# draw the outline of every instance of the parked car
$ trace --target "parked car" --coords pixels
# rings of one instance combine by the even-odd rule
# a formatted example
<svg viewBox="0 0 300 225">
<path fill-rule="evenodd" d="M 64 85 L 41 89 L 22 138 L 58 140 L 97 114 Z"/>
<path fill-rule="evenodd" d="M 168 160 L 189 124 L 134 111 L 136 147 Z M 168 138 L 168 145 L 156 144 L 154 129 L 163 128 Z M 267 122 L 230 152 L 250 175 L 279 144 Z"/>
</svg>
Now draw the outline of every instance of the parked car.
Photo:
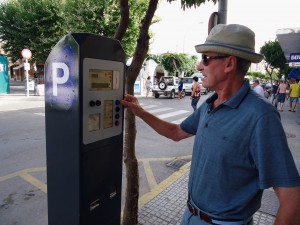
<svg viewBox="0 0 300 225">
<path fill-rule="evenodd" d="M 177 96 L 178 94 L 178 87 L 179 81 L 178 77 L 168 76 L 166 77 L 161 77 L 158 83 L 153 86 L 152 92 L 155 98 L 159 98 L 160 95 L 162 95 L 170 97 L 172 99 L 174 99 L 176 94 Z M 183 89 L 181 97 L 185 97 L 185 90 Z"/>
<path fill-rule="evenodd" d="M 200 83 L 201 89 L 201 93 L 206 94 L 209 92 L 209 89 L 203 87 L 202 83 L 202 79 L 203 77 L 202 73 L 194 73 L 191 77 L 187 77 L 183 78 L 185 92 L 186 94 L 190 94 L 192 93 L 192 89 L 193 77 L 197 76 L 198 78 L 198 82 Z"/>
<path fill-rule="evenodd" d="M 191 77 L 184 77 L 183 80 L 183 87 L 185 91 L 185 93 L 190 95 L 192 91 L 191 87 L 192 89 L 193 78 Z"/>
</svg>

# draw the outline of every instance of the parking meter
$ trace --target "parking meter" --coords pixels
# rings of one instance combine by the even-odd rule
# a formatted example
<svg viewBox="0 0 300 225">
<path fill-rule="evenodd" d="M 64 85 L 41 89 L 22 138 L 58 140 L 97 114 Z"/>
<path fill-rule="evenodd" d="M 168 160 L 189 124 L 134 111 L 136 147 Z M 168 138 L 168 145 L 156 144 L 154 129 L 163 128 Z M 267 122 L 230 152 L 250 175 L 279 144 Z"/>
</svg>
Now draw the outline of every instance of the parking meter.
<svg viewBox="0 0 300 225">
<path fill-rule="evenodd" d="M 119 42 L 115 40 L 92 34 L 84 33 L 71 33 L 62 38 L 51 51 L 45 65 L 45 99 L 46 133 L 47 175 L 48 199 L 48 225 L 120 225 L 121 201 L 122 165 L 123 137 L 123 121 L 124 113 L 120 101 L 124 96 L 124 82 L 125 54 Z"/>
</svg>

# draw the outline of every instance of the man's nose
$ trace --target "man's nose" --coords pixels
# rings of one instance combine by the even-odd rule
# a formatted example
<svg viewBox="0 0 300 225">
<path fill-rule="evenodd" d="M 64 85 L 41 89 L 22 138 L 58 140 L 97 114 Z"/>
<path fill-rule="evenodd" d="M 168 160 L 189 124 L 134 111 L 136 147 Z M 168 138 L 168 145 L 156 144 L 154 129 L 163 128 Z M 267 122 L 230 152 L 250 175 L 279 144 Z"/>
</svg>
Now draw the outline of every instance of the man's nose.
<svg viewBox="0 0 300 225">
<path fill-rule="evenodd" d="M 202 60 L 201 60 L 197 67 L 197 70 L 201 72 L 202 72 L 204 68 L 203 65 Z"/>
</svg>

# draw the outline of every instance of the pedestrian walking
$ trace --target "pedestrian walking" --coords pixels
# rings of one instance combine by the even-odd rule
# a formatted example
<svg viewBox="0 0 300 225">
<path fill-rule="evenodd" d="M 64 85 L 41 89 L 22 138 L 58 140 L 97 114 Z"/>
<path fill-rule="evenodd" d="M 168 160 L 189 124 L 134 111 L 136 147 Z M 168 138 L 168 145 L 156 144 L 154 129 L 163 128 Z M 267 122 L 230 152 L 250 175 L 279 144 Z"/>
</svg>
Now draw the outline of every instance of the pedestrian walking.
<svg viewBox="0 0 300 225">
<path fill-rule="evenodd" d="M 289 111 L 294 112 L 295 112 L 295 109 L 297 104 L 299 100 L 300 88 L 299 80 L 292 79 L 292 85 L 290 87 L 289 93 L 290 103 L 290 107 Z"/>
<path fill-rule="evenodd" d="M 261 96 L 264 96 L 264 90 L 260 85 L 259 80 L 255 79 L 257 80 L 254 80 L 253 86 L 254 86 L 253 90 L 258 94 Z"/>
<path fill-rule="evenodd" d="M 183 78 L 180 78 L 178 86 L 178 98 L 181 99 L 182 98 L 183 84 Z"/>
<path fill-rule="evenodd" d="M 283 110 L 283 106 L 286 98 L 286 94 L 288 90 L 289 87 L 288 86 L 285 80 L 281 80 L 277 92 L 278 98 L 277 96 L 278 106 L 278 110 L 282 112 Z"/>
<path fill-rule="evenodd" d="M 150 76 L 148 76 L 145 84 L 146 90 L 146 96 L 147 98 L 151 89 L 152 83 L 150 79 Z"/>
<path fill-rule="evenodd" d="M 278 104 L 277 97 L 277 91 L 279 86 L 279 82 L 276 80 L 272 86 L 272 105 L 274 102 L 274 105 L 277 109 L 277 102 Z"/>
<path fill-rule="evenodd" d="M 192 90 L 191 97 L 191 105 L 194 111 L 197 109 L 197 105 L 200 99 L 201 93 L 201 87 L 199 82 L 198 81 L 198 77 L 196 76 L 194 77 L 193 78 Z"/>
<path fill-rule="evenodd" d="M 204 87 L 216 92 L 203 103 L 203 104 L 180 124 L 174 124 L 160 119 L 142 108 L 134 96 L 128 95 L 122 100 L 122 104 L 147 123 L 159 134 L 176 141 L 195 136 L 188 188 L 188 197 L 187 206 L 180 225 L 205 225 L 209 224 L 226 225 L 253 225 L 253 214 L 260 208 L 264 189 L 273 188 L 279 200 L 280 204 L 275 223 L 277 225 L 289 224 L 293 225 L 300 224 L 300 178 L 286 139 L 278 111 L 269 103 L 255 94 L 245 77 L 251 63 L 259 63 L 264 57 L 255 52 L 255 35 L 253 31 L 244 26 L 236 24 L 218 24 L 212 29 L 205 42 L 195 47 L 197 52 L 202 54 L 202 59 L 197 68 L 204 76 L 202 80 Z"/>
</svg>

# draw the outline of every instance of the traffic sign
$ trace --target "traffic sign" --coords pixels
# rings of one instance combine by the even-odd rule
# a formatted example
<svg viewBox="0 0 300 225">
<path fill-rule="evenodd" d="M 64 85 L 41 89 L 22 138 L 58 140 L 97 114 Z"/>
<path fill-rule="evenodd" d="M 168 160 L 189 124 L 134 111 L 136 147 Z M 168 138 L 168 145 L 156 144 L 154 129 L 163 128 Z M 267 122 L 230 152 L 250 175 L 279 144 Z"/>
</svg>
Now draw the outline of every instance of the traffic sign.
<svg viewBox="0 0 300 225">
<path fill-rule="evenodd" d="M 28 49 L 23 49 L 21 53 L 24 59 L 30 59 L 32 55 L 31 51 Z"/>
</svg>

